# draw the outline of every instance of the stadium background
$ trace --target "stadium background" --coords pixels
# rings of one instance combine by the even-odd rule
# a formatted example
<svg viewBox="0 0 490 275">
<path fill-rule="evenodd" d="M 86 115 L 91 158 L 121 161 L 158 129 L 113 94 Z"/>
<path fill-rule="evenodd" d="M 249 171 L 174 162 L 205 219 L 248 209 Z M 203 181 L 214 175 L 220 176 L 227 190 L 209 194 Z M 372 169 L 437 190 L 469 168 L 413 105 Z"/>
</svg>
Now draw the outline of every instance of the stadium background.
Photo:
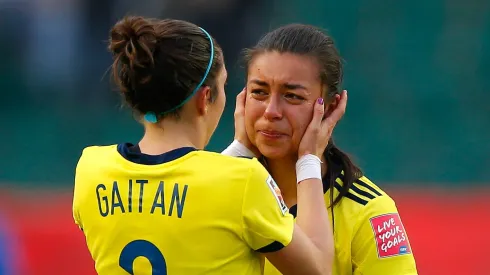
<svg viewBox="0 0 490 275">
<path fill-rule="evenodd" d="M 148 0 L 139 2 L 127 0 L 1 0 L 0 6 L 0 151 L 3 155 L 0 159 L 0 275 L 33 274 L 95 274 L 81 234 L 73 223 L 71 216 L 71 194 L 75 164 L 83 147 L 94 144 L 107 144 L 139 140 L 141 129 L 128 111 L 120 108 L 118 96 L 112 92 L 106 72 L 111 62 L 105 43 L 110 26 L 124 14 L 132 13 L 149 16 L 188 19 L 206 28 L 223 46 L 230 75 L 227 108 L 218 130 L 209 146 L 210 150 L 222 150 L 232 140 L 234 96 L 244 84 L 242 67 L 238 61 L 240 49 L 254 44 L 266 31 L 285 23 L 298 22 L 315 24 L 328 29 L 335 39 L 345 61 L 345 84 L 350 96 L 347 114 L 335 132 L 337 143 L 352 154 L 368 176 L 393 195 L 408 231 L 420 274 L 483 274 L 488 271 L 487 256 L 490 245 L 490 109 L 490 2 L 485 0 L 429 0 L 399 1 L 377 0 L 327 1 L 319 0 L 278 0 L 274 1 L 246 0 Z"/>
</svg>

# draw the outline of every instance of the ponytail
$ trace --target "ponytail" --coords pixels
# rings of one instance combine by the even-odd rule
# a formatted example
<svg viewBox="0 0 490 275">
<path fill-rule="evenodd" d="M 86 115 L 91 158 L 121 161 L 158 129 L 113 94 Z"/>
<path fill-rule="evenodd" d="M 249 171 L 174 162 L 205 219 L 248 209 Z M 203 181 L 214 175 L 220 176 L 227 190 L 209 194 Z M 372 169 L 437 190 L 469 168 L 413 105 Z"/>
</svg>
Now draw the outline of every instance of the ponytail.
<svg viewBox="0 0 490 275">
<path fill-rule="evenodd" d="M 354 182 L 359 178 L 363 176 L 363 174 L 359 167 L 354 164 L 348 155 L 339 149 L 334 143 L 333 139 L 331 138 L 328 144 L 324 154 L 327 162 L 327 175 L 329 183 L 330 193 L 330 205 L 329 207 L 333 208 L 349 191 Z M 342 178 L 343 185 L 341 186 L 335 183 L 338 176 Z M 339 192 L 338 196 L 334 199 L 333 195 L 334 193 L 334 189 L 336 185 Z M 344 173 L 342 177 L 341 175 L 342 171 Z"/>
</svg>

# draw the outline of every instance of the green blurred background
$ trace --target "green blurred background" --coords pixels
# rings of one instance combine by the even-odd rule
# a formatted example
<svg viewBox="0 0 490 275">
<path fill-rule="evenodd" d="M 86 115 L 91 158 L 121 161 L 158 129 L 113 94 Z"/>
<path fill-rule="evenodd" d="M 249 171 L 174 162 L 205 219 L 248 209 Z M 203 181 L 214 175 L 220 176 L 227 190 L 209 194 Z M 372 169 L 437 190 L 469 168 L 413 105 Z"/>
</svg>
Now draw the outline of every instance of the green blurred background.
<svg viewBox="0 0 490 275">
<path fill-rule="evenodd" d="M 144 7 L 124 0 L 125 6 L 116 1 L 72 1 L 76 8 L 59 1 L 57 8 L 44 7 L 27 2 L 5 4 L 0 11 L 0 51 L 4 59 L 0 64 L 0 126 L 0 147 L 4 157 L 0 158 L 0 182 L 26 186 L 36 185 L 71 187 L 76 162 L 83 147 L 95 144 L 109 144 L 129 141 L 137 142 L 143 132 L 127 110 L 122 108 L 116 92 L 111 89 L 109 77 L 105 74 L 110 64 L 110 55 L 105 51 L 108 29 L 116 19 L 130 11 L 153 16 L 190 19 L 208 29 L 224 47 L 230 73 L 227 108 L 218 130 L 209 146 L 209 150 L 221 150 L 232 140 L 234 97 L 244 84 L 243 69 L 238 59 L 241 48 L 252 45 L 267 31 L 285 23 L 297 22 L 314 24 L 326 28 L 335 39 L 345 62 L 345 88 L 349 90 L 350 100 L 346 117 L 338 127 L 335 136 L 340 146 L 351 154 L 372 179 L 395 185 L 404 183 L 417 184 L 486 185 L 490 180 L 490 90 L 490 2 L 482 0 L 459 1 L 455 0 L 405 1 L 364 0 L 342 1 L 261 1 L 215 0 L 205 4 L 193 4 L 189 1 L 164 5 L 151 1 Z M 34 11 L 43 8 L 39 15 Z"/>
<path fill-rule="evenodd" d="M 0 138 L 0 180 L 0 275 L 81 275 L 94 274 L 93 262 L 86 249 L 84 237 L 73 223 L 71 209 L 74 170 L 82 149 L 87 146 L 139 141 L 143 129 L 133 119 L 129 110 L 123 108 L 116 92 L 112 89 L 107 71 L 112 62 L 106 44 L 110 27 L 125 14 L 187 19 L 207 29 L 223 47 L 229 72 L 228 99 L 226 111 L 208 149 L 220 152 L 232 141 L 234 97 L 244 86 L 244 72 L 239 60 L 240 50 L 256 43 L 265 32 L 286 23 L 309 23 L 326 28 L 334 38 L 345 61 L 345 81 L 343 87 L 349 90 L 349 102 L 346 116 L 336 129 L 335 138 L 340 147 L 351 154 L 367 175 L 394 198 L 407 230 L 420 274 L 425 275 L 455 274 L 480 275 L 488 271 L 486 256 L 490 241 L 490 202 L 488 198 L 490 181 L 490 0 L 426 0 L 400 1 L 378 0 L 327 1 L 315 0 L 143 0 L 1 0 L 0 5 Z"/>
</svg>

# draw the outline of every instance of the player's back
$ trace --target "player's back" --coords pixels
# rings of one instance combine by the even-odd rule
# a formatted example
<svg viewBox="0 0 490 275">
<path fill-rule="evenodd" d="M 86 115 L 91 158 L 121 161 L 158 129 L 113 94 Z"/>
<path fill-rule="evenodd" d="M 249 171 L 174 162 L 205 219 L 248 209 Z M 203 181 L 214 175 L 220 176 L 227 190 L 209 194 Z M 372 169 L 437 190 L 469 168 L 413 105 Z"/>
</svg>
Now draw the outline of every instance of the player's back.
<svg viewBox="0 0 490 275">
<path fill-rule="evenodd" d="M 183 147 L 159 156 L 150 156 L 132 151 L 133 146 L 127 144 L 102 147 L 90 147 L 84 150 L 77 167 L 74 200 L 74 218 L 85 234 L 88 247 L 96 264 L 98 274 L 261 274 L 260 258 L 251 246 L 244 228 L 243 206 L 246 186 L 252 166 L 261 165 L 255 160 L 228 157 L 213 153 Z"/>
</svg>

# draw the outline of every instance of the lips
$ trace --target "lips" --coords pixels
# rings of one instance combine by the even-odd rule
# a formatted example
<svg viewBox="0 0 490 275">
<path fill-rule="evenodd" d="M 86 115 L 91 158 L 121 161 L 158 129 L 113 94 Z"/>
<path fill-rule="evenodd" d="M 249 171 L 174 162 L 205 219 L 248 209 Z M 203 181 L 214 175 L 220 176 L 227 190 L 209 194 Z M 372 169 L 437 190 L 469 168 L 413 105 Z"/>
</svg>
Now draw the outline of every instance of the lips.
<svg viewBox="0 0 490 275">
<path fill-rule="evenodd" d="M 268 138 L 279 138 L 284 136 L 286 135 L 282 133 L 277 131 L 269 130 L 259 130 L 258 132 L 262 135 Z"/>
</svg>

